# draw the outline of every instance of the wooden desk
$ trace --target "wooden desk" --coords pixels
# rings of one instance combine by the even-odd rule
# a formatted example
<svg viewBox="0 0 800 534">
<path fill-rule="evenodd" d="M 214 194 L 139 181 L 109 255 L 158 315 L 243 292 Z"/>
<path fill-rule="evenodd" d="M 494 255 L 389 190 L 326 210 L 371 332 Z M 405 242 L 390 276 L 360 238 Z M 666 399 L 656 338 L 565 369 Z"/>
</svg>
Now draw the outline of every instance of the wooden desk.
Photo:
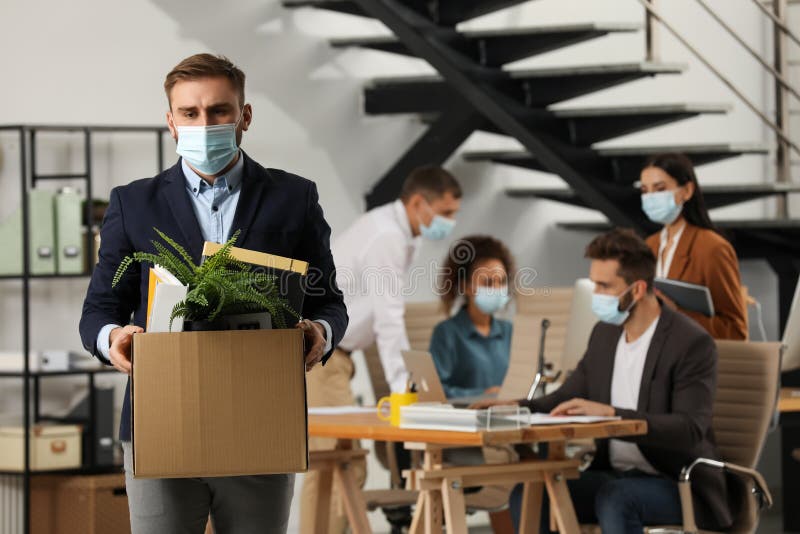
<svg viewBox="0 0 800 534">
<path fill-rule="evenodd" d="M 800 412 L 800 389 L 790 388 L 781 388 L 778 406 L 781 413 L 794 412 Z"/>
<path fill-rule="evenodd" d="M 410 532 L 414 534 L 442 532 L 443 513 L 446 518 L 449 532 L 467 532 L 463 488 L 495 484 L 524 483 L 523 506 L 520 532 L 537 532 L 543 491 L 547 491 L 551 500 L 555 520 L 560 532 L 568 534 L 579 533 L 579 528 L 566 482 L 570 478 L 577 478 L 579 461 L 565 459 L 565 444 L 567 440 L 641 435 L 647 432 L 646 422 L 637 420 L 624 420 L 592 424 L 576 424 L 529 427 L 518 430 L 483 432 L 460 432 L 400 429 L 380 420 L 373 414 L 349 414 L 345 415 L 310 415 L 309 420 L 309 436 L 339 439 L 337 450 L 311 454 L 312 468 L 320 469 L 320 497 L 315 514 L 315 532 L 326 533 L 330 503 L 323 495 L 329 495 L 331 485 L 335 479 L 341 488 L 342 499 L 353 533 L 358 534 L 370 532 L 363 495 L 348 472 L 347 465 L 354 455 L 365 452 L 350 450 L 352 440 L 365 439 L 406 443 L 407 448 L 423 450 L 423 467 L 409 472 L 410 487 L 420 491 Z M 498 464 L 464 467 L 447 467 L 442 464 L 442 449 L 469 446 L 493 446 L 551 441 L 548 459 L 507 464 Z"/>
</svg>

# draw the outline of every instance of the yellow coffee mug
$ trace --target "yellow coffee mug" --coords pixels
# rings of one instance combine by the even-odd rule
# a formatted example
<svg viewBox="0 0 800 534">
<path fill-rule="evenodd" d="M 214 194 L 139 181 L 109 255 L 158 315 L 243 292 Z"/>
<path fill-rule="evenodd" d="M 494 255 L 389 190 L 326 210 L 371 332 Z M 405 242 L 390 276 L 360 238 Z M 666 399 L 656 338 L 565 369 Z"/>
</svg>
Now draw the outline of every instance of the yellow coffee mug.
<svg viewBox="0 0 800 534">
<path fill-rule="evenodd" d="M 400 426 L 400 410 L 401 406 L 406 406 L 418 402 L 418 394 L 413 391 L 408 393 L 391 393 L 390 396 L 381 398 L 377 404 L 377 414 L 378 418 L 385 421 L 389 421 L 392 426 Z M 390 404 L 389 416 L 385 415 L 383 408 L 386 403 Z"/>
</svg>

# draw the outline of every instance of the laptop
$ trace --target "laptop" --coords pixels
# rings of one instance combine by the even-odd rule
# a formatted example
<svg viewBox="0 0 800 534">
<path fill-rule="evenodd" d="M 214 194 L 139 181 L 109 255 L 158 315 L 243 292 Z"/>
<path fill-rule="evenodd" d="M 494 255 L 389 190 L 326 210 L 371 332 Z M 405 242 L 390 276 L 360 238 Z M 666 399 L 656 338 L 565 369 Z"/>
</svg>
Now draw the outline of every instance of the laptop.
<svg viewBox="0 0 800 534">
<path fill-rule="evenodd" d="M 410 379 L 416 386 L 419 402 L 445 402 L 456 407 L 466 407 L 477 401 L 496 398 L 496 395 L 482 395 L 447 399 L 432 357 L 429 352 L 410 350 L 401 352 Z"/>
</svg>

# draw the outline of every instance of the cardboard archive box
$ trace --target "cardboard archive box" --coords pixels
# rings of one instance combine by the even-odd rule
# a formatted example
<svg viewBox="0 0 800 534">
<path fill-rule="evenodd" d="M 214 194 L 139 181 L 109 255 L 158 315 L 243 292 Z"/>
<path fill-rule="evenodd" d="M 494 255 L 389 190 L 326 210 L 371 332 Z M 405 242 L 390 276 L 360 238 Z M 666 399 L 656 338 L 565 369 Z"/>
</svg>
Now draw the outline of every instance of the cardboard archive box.
<svg viewBox="0 0 800 534">
<path fill-rule="evenodd" d="M 31 479 L 31 534 L 130 534 L 129 514 L 124 474 L 114 474 L 77 476 L 38 476 Z"/>
<path fill-rule="evenodd" d="M 134 476 L 138 478 L 167 478 L 247 475 L 304 472 L 308 467 L 306 390 L 302 332 L 297 329 L 252 330 L 135 334 L 133 345 L 133 368 L 131 392 Z"/>
</svg>

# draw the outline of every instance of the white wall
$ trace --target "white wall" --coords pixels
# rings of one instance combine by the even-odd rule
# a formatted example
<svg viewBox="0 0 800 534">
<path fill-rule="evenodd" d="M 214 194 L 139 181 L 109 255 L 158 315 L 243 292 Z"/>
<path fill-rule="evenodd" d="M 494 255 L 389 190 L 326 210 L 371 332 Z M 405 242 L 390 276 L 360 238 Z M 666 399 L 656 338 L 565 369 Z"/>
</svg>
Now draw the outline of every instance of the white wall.
<svg viewBox="0 0 800 534">
<path fill-rule="evenodd" d="M 0 123 L 161 124 L 167 107 L 161 86 L 165 73 L 183 57 L 203 50 L 228 55 L 248 73 L 247 97 L 256 114 L 242 146 L 264 165 L 285 168 L 317 181 L 323 206 L 334 233 L 341 231 L 363 211 L 363 194 L 423 129 L 413 117 L 364 117 L 360 110 L 360 88 L 365 77 L 431 71 L 423 62 L 366 51 L 334 51 L 327 46 L 325 37 L 385 32 L 379 23 L 329 13 L 284 10 L 276 0 L 243 0 L 225 3 L 204 0 L 98 1 L 49 2 L 42 0 L 6 0 L 0 4 L 0 68 Z M 595 213 L 550 202 L 510 199 L 502 192 L 507 185 L 560 182 L 552 177 L 501 167 L 464 163 L 457 154 L 447 164 L 463 182 L 466 194 L 457 237 L 477 232 L 495 234 L 509 243 L 520 264 L 538 271 L 537 285 L 565 285 L 586 272 L 581 250 L 590 237 L 555 228 L 555 221 L 598 219 Z M 730 102 L 735 110 L 726 116 L 694 119 L 608 144 L 682 144 L 699 141 L 770 142 L 764 128 L 731 94 L 667 35 L 661 52 L 665 61 L 689 63 L 686 74 L 639 81 L 570 102 L 577 105 L 683 102 Z M 662 2 L 664 11 L 761 106 L 771 108 L 771 89 L 757 65 L 710 23 L 692 0 Z M 473 22 L 469 26 L 515 26 L 593 21 L 641 22 L 643 12 L 635 0 L 540 0 Z M 77 323 L 86 280 L 33 282 L 33 346 L 78 348 Z M 113 135 L 97 140 L 94 165 L 97 181 L 96 196 L 105 196 L 112 186 L 155 172 L 152 137 Z M 635 62 L 643 58 L 643 39 L 640 33 L 604 38 L 518 64 L 520 68 L 564 64 Z M 703 183 L 754 182 L 772 179 L 765 158 L 745 157 L 701 168 Z M 769 51 L 769 31 L 748 1 L 717 0 L 712 3 L 758 50 Z M 770 270 L 759 261 L 742 264 L 743 280 L 764 303 L 769 333 L 776 337 L 776 284 Z M 0 135 L 1 218 L 18 204 L 17 142 L 13 136 Z M 19 284 L 0 281 L 0 351 L 19 347 Z M 54 135 L 41 141 L 41 168 L 81 170 L 80 138 Z M 768 215 L 771 202 L 755 202 L 715 213 L 717 217 Z M 474 135 L 466 144 L 471 148 L 515 145 L 492 136 Z M 16 388 L 3 384 L 0 413 L 12 412 L 18 398 Z M 426 245 L 419 261 L 424 264 L 445 255 L 444 245 Z M 365 371 L 361 364 L 353 387 L 367 401 L 371 400 Z M 373 465 L 369 485 L 381 486 L 387 478 Z M 414 298 L 431 299 L 430 290 L 422 287 Z M 373 514 L 377 528 L 383 525 L 378 514 Z M 174 161 L 171 142 L 166 153 Z"/>
</svg>

